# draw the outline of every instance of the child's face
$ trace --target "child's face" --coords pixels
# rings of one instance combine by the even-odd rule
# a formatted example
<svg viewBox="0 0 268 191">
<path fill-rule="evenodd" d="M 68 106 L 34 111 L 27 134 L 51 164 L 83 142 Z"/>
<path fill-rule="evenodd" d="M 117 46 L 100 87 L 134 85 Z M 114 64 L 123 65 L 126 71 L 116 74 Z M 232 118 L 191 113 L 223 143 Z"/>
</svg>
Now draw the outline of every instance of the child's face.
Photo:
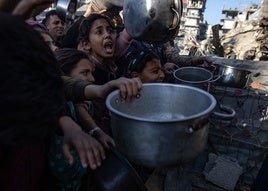
<svg viewBox="0 0 268 191">
<path fill-rule="evenodd" d="M 47 34 L 41 33 L 41 37 L 42 36 L 44 40 L 53 52 L 57 50 L 58 48 L 55 44 L 54 40 Z"/>
<path fill-rule="evenodd" d="M 83 80 L 83 81 L 90 82 L 94 83 L 95 81 L 94 76 L 93 78 L 92 72 L 94 72 L 95 68 L 94 64 L 87 59 L 81 59 L 77 64 L 75 68 L 74 68 L 70 74 L 70 78 L 71 77 Z"/>
<path fill-rule="evenodd" d="M 137 76 L 141 79 L 142 83 L 162 82 L 165 76 L 162 70 L 162 67 L 160 61 L 158 59 L 154 59 L 146 63 L 145 67 L 141 73 L 137 73 L 139 74 Z"/>
<path fill-rule="evenodd" d="M 104 59 L 113 57 L 115 50 L 116 31 L 113 29 L 105 19 L 99 19 L 94 21 L 92 26 L 89 32 L 89 43 L 91 54 L 101 62 Z"/>
</svg>

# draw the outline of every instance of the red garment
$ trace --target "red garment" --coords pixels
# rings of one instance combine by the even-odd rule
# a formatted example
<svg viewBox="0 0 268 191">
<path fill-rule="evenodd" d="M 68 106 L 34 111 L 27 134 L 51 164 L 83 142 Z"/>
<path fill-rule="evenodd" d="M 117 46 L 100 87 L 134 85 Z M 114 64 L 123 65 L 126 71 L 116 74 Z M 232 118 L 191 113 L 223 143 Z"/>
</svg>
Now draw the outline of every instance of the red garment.
<svg viewBox="0 0 268 191">
<path fill-rule="evenodd" d="M 0 148 L 0 162 L 1 160 L 0 169 L 0 190 L 5 191 L 37 191 L 41 190 L 42 175 L 44 175 L 45 165 L 46 164 L 45 147 L 43 143 L 35 143 L 30 145 L 21 145 L 16 147 Z"/>
</svg>

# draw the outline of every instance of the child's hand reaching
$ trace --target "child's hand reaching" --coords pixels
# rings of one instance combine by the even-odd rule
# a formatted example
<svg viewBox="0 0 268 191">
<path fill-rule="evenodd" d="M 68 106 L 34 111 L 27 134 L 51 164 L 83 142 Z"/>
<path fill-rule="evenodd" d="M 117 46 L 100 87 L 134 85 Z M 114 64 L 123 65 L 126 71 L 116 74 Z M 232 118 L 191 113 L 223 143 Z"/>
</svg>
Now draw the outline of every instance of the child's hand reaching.
<svg viewBox="0 0 268 191">
<path fill-rule="evenodd" d="M 99 128 L 95 131 L 94 132 L 93 134 L 92 132 L 92 136 L 93 136 L 98 140 L 99 140 L 104 147 L 108 149 L 112 146 L 115 146 L 115 143 L 113 139 Z"/>
<path fill-rule="evenodd" d="M 74 161 L 73 157 L 70 151 L 73 147 L 76 150 L 80 158 L 81 163 L 84 168 L 88 167 L 89 165 L 91 169 L 95 169 L 99 166 L 101 166 L 101 161 L 106 158 L 105 157 L 105 151 L 103 147 L 95 138 L 90 136 L 83 132 L 79 126 L 69 117 L 67 116 L 63 116 L 60 120 L 60 125 L 62 130 L 64 134 L 63 144 L 62 149 L 63 147 L 63 152 L 66 158 L 69 162 L 71 165 Z"/>
</svg>

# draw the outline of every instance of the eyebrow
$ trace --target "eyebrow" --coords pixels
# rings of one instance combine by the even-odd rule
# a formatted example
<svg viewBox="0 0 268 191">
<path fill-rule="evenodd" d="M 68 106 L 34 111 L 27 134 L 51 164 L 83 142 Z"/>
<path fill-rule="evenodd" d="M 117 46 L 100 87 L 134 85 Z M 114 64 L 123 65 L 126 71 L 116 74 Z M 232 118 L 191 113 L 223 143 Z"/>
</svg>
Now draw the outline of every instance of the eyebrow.
<svg viewBox="0 0 268 191">
<path fill-rule="evenodd" d="M 109 28 L 113 29 L 114 28 L 109 25 L 107 25 L 103 26 L 105 25 L 100 25 L 101 26 L 97 26 L 95 29 L 108 28 Z"/>
</svg>

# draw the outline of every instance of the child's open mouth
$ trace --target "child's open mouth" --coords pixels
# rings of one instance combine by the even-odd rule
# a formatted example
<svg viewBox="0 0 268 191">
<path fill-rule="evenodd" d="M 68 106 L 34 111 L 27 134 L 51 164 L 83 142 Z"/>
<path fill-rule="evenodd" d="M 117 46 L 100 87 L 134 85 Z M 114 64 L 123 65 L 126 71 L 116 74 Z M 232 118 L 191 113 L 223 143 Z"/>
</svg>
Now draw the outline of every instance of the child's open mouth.
<svg viewBox="0 0 268 191">
<path fill-rule="evenodd" d="M 114 51 L 114 47 L 112 42 L 108 42 L 104 44 L 104 47 L 107 53 L 113 53 Z"/>
</svg>

